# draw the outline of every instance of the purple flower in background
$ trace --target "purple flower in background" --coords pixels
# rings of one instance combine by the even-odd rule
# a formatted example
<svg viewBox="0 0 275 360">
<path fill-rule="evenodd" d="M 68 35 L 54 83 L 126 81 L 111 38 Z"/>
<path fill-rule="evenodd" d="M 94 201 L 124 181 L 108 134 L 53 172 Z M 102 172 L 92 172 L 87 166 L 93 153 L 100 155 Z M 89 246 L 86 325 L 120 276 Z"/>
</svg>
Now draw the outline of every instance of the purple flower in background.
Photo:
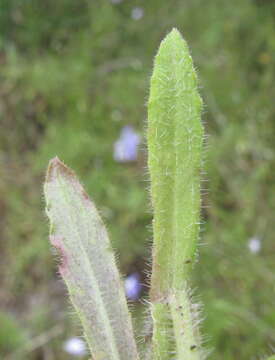
<svg viewBox="0 0 275 360">
<path fill-rule="evenodd" d="M 132 273 L 134 274 L 130 274 L 125 280 L 125 284 L 124 282 L 125 287 L 126 297 L 132 300 L 136 300 L 139 298 L 142 288 L 142 286 L 140 282 L 140 275 L 137 273 Z"/>
<path fill-rule="evenodd" d="M 140 142 L 140 137 L 131 126 L 126 126 L 122 128 L 121 133 L 119 138 L 114 144 L 114 159 L 118 162 L 124 162 L 135 161 L 137 158 L 137 149 Z"/>
</svg>

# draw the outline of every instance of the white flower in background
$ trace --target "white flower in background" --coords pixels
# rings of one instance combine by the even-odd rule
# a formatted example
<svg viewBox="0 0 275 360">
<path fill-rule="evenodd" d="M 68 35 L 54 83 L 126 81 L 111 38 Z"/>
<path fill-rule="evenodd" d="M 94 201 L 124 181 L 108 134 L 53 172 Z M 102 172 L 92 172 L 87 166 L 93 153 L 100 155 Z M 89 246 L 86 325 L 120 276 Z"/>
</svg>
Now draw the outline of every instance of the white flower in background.
<svg viewBox="0 0 275 360">
<path fill-rule="evenodd" d="M 260 239 L 257 237 L 253 237 L 249 239 L 248 243 L 248 247 L 251 253 L 255 254 L 259 252 L 261 249 L 262 244 L 261 243 L 261 239 Z"/>
<path fill-rule="evenodd" d="M 74 337 L 69 339 L 64 343 L 63 348 L 64 350 L 71 355 L 78 356 L 80 357 L 83 356 L 87 354 L 87 350 L 85 342 L 81 339 L 76 337 Z"/>
<path fill-rule="evenodd" d="M 140 20 L 144 15 L 144 11 L 143 9 L 139 7 L 136 7 L 132 9 L 131 14 L 131 18 L 135 20 Z"/>
<path fill-rule="evenodd" d="M 122 0 L 112 0 L 110 1 L 114 4 L 118 4 L 122 2 Z"/>
</svg>

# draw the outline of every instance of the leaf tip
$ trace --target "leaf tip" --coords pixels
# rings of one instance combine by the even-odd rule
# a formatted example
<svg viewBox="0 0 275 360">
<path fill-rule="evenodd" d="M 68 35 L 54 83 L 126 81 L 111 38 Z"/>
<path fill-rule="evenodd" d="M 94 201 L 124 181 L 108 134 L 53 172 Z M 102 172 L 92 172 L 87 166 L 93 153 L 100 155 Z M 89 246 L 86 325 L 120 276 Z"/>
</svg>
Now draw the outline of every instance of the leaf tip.
<svg viewBox="0 0 275 360">
<path fill-rule="evenodd" d="M 181 36 L 181 34 L 179 30 L 175 27 L 174 26 L 170 32 L 171 35 L 172 33 L 175 37 L 175 34 L 177 36 Z"/>
<path fill-rule="evenodd" d="M 177 39 L 183 40 L 183 38 L 180 32 L 177 28 L 174 27 L 166 36 L 163 40 L 163 42 L 171 41 L 175 41 Z"/>
<path fill-rule="evenodd" d="M 73 172 L 57 157 L 59 156 L 55 156 L 54 158 L 49 161 L 48 169 L 47 170 L 45 183 L 48 183 L 54 180 L 59 175 L 73 175 Z"/>
</svg>

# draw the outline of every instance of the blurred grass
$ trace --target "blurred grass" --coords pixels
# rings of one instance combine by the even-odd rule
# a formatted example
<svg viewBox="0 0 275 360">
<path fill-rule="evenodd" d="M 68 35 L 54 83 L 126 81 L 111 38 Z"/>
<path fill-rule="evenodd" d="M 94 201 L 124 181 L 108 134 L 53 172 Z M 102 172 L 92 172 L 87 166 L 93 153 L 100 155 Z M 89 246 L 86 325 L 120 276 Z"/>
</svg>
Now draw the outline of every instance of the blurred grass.
<svg viewBox="0 0 275 360">
<path fill-rule="evenodd" d="M 106 0 L 100 2 L 64 0 L 39 2 L 35 1 L 2 0 L 0 6 L 0 176 L 0 240 L 1 260 L 0 299 L 1 309 L 0 358 L 37 360 L 70 359 L 61 349 L 63 340 L 78 333 L 73 319 L 68 314 L 64 288 L 57 278 L 55 264 L 49 249 L 41 190 L 45 170 L 49 159 L 57 155 L 76 171 L 104 216 L 120 261 L 122 272 L 143 271 L 149 259 L 150 232 L 148 228 L 151 218 L 147 189 L 146 160 L 145 146 L 140 148 L 138 161 L 133 164 L 119 164 L 113 161 L 113 144 L 124 125 L 132 124 L 141 135 L 146 124 L 146 104 L 153 57 L 162 38 L 172 27 L 177 26 L 189 43 L 201 81 L 201 92 L 205 102 L 204 121 L 209 138 L 207 142 L 205 186 L 209 193 L 204 198 L 202 244 L 194 281 L 204 306 L 204 333 L 209 337 L 208 346 L 214 348 L 210 359 L 258 359 L 275 347 L 274 279 L 274 232 L 275 108 L 274 101 L 275 3 L 267 0 L 255 1 L 195 0 L 187 2 L 158 0 L 153 2 L 143 0 L 123 1 L 116 4 Z M 26 352 L 22 343 L 32 344 L 39 334 L 49 334 L 58 323 L 66 330 Z M 259 237 L 262 246 L 259 253 L 253 255 L 247 246 L 252 237 Z M 142 19 L 134 20 L 131 15 L 136 6 L 144 11 Z"/>
</svg>

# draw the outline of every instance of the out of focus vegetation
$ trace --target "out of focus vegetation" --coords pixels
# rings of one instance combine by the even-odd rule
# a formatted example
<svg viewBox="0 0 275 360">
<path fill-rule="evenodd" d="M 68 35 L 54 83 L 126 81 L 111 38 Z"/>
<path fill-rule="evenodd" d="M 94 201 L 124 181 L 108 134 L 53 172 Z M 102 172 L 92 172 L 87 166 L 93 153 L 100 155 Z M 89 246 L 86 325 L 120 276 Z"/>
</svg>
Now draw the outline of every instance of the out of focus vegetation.
<svg viewBox="0 0 275 360">
<path fill-rule="evenodd" d="M 79 327 L 70 315 L 63 286 L 58 278 L 47 238 L 47 225 L 43 210 L 42 183 L 48 160 L 57 155 L 76 171 L 104 216 L 124 274 L 148 269 L 150 249 L 150 227 L 151 217 L 149 204 L 145 146 L 140 148 L 137 162 L 126 164 L 117 163 L 113 158 L 113 144 L 124 125 L 131 125 L 142 135 L 146 124 L 146 104 L 153 57 L 162 38 L 172 27 L 177 26 L 189 43 L 201 83 L 201 91 L 205 104 L 204 116 L 206 131 L 208 135 L 204 182 L 208 194 L 204 196 L 202 244 L 194 281 L 204 305 L 205 320 L 203 327 L 208 347 L 213 348 L 210 359 L 238 360 L 260 359 L 275 347 L 274 276 L 275 192 L 274 174 L 275 168 L 275 80 L 275 3 L 271 0 L 195 0 L 189 1 L 103 0 L 99 1 L 51 0 L 2 0 L 0 4 L 0 175 L 0 245 L 1 253 L 0 304 L 0 359 L 19 360 L 64 360 L 73 358 L 62 350 L 64 340 L 79 333 Z"/>
</svg>

